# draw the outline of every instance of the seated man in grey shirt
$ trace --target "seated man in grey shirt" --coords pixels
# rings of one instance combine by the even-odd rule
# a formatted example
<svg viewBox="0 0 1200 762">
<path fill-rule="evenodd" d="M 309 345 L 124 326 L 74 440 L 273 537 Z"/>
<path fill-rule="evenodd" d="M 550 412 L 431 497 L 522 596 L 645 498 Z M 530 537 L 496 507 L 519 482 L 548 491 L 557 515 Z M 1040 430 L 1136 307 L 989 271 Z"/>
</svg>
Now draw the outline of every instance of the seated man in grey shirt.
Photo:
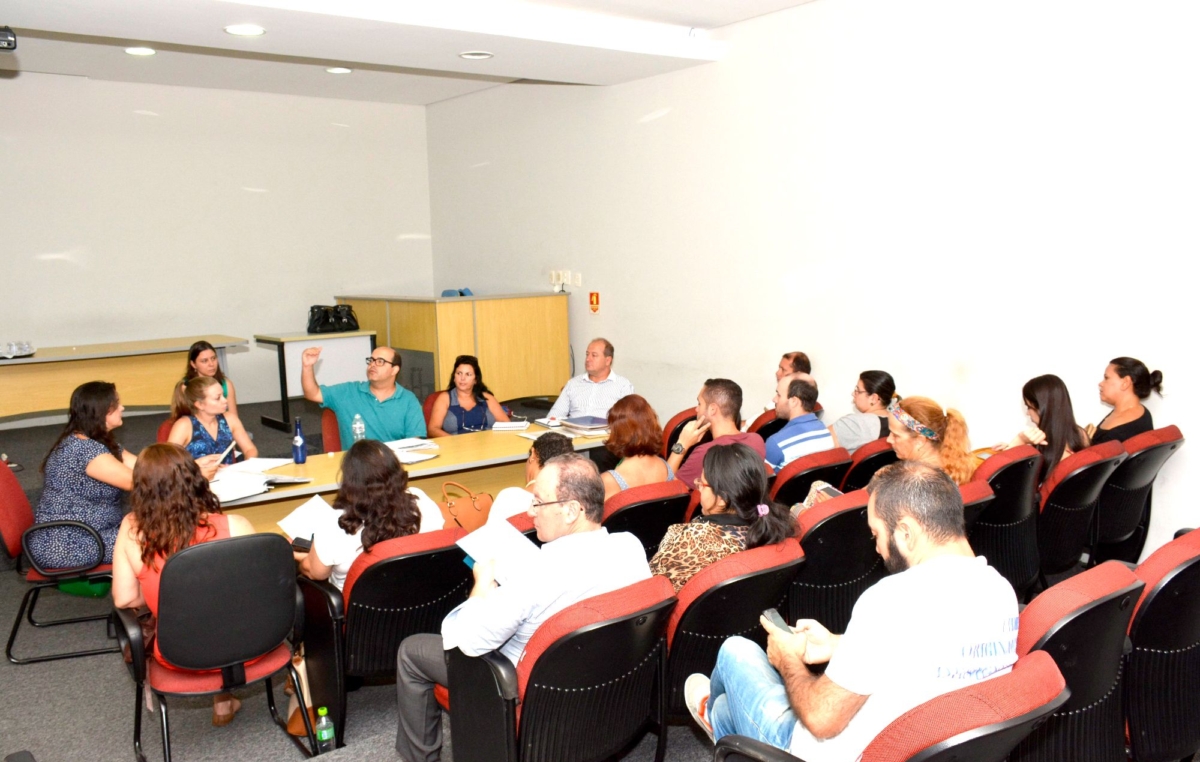
<svg viewBox="0 0 1200 762">
<path fill-rule="evenodd" d="M 574 452 L 549 459 L 535 480 L 530 512 L 542 546 L 535 561 L 520 568 L 500 587 L 495 580 L 492 562 L 474 564 L 475 583 L 467 601 L 452 611 L 443 621 L 441 635 L 425 634 L 409 636 L 400 646 L 397 659 L 397 692 L 399 717 L 396 748 L 405 762 L 425 762 L 439 759 L 441 743 L 441 713 L 433 694 L 434 685 L 448 683 L 444 651 L 457 647 L 471 657 L 498 650 L 515 665 L 538 626 L 563 609 L 581 600 L 624 587 L 651 577 L 643 546 L 633 535 L 623 532 L 610 535 L 600 524 L 603 513 L 604 487 L 594 463 Z"/>
</svg>

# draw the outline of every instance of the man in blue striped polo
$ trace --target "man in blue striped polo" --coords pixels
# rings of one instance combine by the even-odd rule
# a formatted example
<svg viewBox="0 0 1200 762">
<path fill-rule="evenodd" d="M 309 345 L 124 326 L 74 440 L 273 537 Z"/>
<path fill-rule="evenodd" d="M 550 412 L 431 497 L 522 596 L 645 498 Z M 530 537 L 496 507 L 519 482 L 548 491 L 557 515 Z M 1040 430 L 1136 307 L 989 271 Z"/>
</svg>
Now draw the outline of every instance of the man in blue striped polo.
<svg viewBox="0 0 1200 762">
<path fill-rule="evenodd" d="M 778 380 L 774 400 L 777 417 L 789 421 L 782 429 L 766 441 L 766 462 L 776 472 L 795 459 L 810 454 L 832 449 L 834 444 L 831 434 L 814 413 L 818 392 L 815 380 L 807 373 L 797 373 L 784 376 Z"/>
</svg>

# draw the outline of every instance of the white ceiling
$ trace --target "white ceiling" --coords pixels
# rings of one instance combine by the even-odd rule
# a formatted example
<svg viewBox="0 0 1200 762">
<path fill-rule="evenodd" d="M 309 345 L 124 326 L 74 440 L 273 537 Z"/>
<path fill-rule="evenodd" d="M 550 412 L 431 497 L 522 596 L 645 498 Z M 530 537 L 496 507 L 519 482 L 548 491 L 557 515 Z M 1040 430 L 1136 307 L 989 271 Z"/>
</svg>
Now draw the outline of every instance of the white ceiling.
<svg viewBox="0 0 1200 762">
<path fill-rule="evenodd" d="M 423 105 L 520 79 L 588 85 L 617 84 L 719 60 L 725 44 L 708 38 L 708 30 L 800 4 L 805 0 L 309 0 L 5 0 L 0 7 L 0 24 L 15 28 L 19 45 L 14 53 L 0 53 L 0 78 L 31 72 L 75 75 L 105 80 L 230 89 Z M 254 22 L 268 29 L 262 38 L 238 38 L 223 32 L 225 25 Z M 123 53 L 130 44 L 156 48 L 155 56 L 140 58 Z M 468 61 L 457 55 L 470 49 L 493 52 L 490 61 Z M 351 75 L 329 75 L 324 68 L 339 65 L 355 69 Z"/>
</svg>

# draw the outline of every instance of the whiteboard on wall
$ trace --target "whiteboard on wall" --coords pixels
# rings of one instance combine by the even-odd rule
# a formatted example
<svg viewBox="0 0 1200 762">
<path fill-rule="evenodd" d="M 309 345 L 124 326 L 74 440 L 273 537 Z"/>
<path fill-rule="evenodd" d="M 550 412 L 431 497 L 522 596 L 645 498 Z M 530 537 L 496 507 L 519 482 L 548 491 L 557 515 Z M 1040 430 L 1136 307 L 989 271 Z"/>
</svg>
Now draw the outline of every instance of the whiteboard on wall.
<svg viewBox="0 0 1200 762">
<path fill-rule="evenodd" d="M 301 381 L 301 353 L 312 347 L 321 347 L 321 355 L 315 367 L 316 378 L 319 384 L 328 386 L 349 381 L 366 381 L 366 358 L 370 356 L 373 349 L 374 336 L 373 332 L 336 333 L 317 335 L 297 334 L 255 335 L 258 346 L 273 348 L 283 352 L 287 397 L 303 397 Z"/>
</svg>

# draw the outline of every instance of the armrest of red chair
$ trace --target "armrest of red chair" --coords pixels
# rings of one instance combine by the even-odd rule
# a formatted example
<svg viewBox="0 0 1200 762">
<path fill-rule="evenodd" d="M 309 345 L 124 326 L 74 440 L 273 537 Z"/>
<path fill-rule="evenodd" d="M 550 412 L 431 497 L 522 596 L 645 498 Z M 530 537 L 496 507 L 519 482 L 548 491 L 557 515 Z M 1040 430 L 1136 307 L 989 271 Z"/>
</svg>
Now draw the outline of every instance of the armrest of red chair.
<svg viewBox="0 0 1200 762">
<path fill-rule="evenodd" d="M 742 762 L 743 760 L 751 762 L 804 762 L 785 751 L 778 748 L 749 737 L 734 735 L 726 735 L 717 741 L 714 756 L 714 762 Z"/>
<path fill-rule="evenodd" d="M 456 762 L 485 762 L 517 759 L 517 709 L 518 683 L 516 669 L 500 652 L 492 652 L 476 657 L 467 656 L 456 648 L 446 652 L 452 724 L 452 743 Z"/>
<path fill-rule="evenodd" d="M 140 683 L 145 680 L 146 644 L 144 640 L 142 628 L 135 609 L 114 607 L 113 611 L 116 619 L 116 633 L 119 646 L 131 656 L 127 666 L 135 682 Z"/>
</svg>

